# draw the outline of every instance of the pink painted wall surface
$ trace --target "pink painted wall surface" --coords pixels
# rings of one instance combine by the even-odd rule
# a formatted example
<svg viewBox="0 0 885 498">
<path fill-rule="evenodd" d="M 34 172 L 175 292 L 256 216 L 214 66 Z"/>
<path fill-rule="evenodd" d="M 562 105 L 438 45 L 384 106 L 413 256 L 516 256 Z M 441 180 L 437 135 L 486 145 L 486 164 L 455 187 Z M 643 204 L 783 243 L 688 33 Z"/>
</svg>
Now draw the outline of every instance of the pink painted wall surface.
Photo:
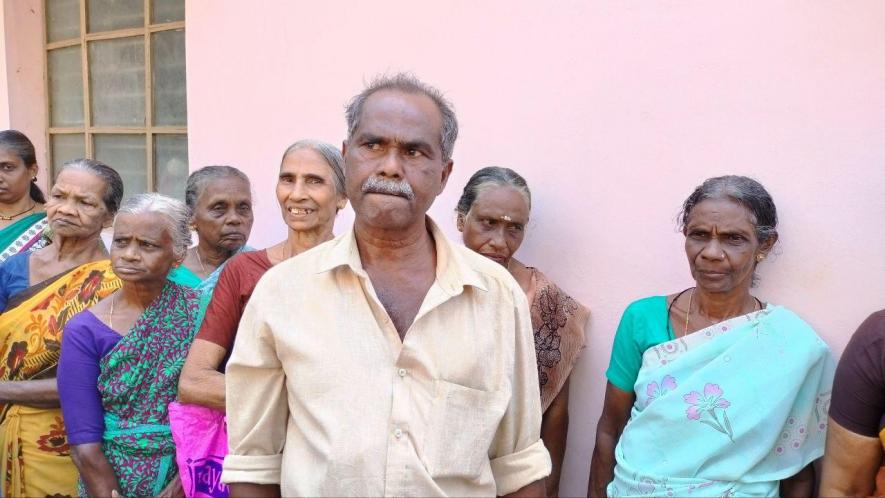
<svg viewBox="0 0 885 498">
<path fill-rule="evenodd" d="M 6 71 L 0 76 L 4 77 L 7 87 L 9 127 L 19 130 L 29 137 L 35 147 L 39 166 L 38 183 L 46 191 L 48 184 L 47 122 L 46 93 L 44 82 L 44 43 L 43 0 L 3 0 L 4 16 Z"/>
<path fill-rule="evenodd" d="M 259 201 L 252 244 L 261 247 L 282 239 L 284 231 L 272 192 L 280 154 L 294 140 L 311 136 L 339 144 L 346 134 L 342 107 L 374 74 L 407 69 L 446 92 L 455 104 L 461 126 L 452 179 L 430 213 L 456 238 L 452 212 L 464 182 L 474 170 L 487 165 L 506 165 L 525 175 L 536 198 L 527 240 L 519 255 L 524 262 L 539 267 L 593 311 L 586 350 L 573 375 L 569 443 L 562 488 L 563 495 L 583 495 L 613 334 L 624 306 L 646 295 L 675 292 L 692 285 L 674 220 L 683 199 L 706 177 L 729 173 L 752 175 L 762 181 L 774 196 L 781 216 L 779 255 L 762 265 L 759 297 L 788 306 L 810 321 L 838 355 L 856 326 L 872 311 L 885 307 L 885 36 L 885 3 L 876 1 L 727 3 L 723 2 L 601 2 L 460 1 L 419 4 L 408 1 L 344 2 L 189 0 L 187 4 L 188 101 L 191 168 L 220 162 L 239 166 L 250 173 Z M 353 217 L 343 214 L 337 230 L 345 229 Z"/>
</svg>

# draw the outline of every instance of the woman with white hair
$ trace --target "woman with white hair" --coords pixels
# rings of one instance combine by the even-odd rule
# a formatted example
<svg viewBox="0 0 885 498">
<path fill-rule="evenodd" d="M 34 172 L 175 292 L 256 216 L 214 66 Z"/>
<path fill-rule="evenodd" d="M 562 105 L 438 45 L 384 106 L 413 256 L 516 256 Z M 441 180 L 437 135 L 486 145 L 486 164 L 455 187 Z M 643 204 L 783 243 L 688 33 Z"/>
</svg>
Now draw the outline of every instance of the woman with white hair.
<svg viewBox="0 0 885 498">
<path fill-rule="evenodd" d="M 115 219 L 110 255 L 114 273 L 123 281 L 121 289 L 69 321 L 63 338 L 58 387 L 73 459 L 80 472 L 80 496 L 111 496 L 112 492 L 126 496 L 156 496 L 180 487 L 174 462 L 175 449 L 169 426 L 168 405 L 175 399 L 179 374 L 192 338 L 198 303 L 197 291 L 167 280 L 169 272 L 184 260 L 189 243 L 188 209 L 183 202 L 157 194 L 142 194 L 125 201 Z"/>
</svg>

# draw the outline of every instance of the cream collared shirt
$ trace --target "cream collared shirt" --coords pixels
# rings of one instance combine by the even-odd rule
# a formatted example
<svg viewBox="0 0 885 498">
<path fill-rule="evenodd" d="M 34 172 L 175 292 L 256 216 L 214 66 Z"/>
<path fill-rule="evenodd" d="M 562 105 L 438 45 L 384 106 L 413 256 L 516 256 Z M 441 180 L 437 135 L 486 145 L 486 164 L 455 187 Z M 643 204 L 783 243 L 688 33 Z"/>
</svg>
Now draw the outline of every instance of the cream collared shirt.
<svg viewBox="0 0 885 498">
<path fill-rule="evenodd" d="M 226 373 L 227 412 L 230 452 L 224 461 L 223 482 L 279 483 L 283 496 L 487 496 L 508 494 L 550 474 L 550 457 L 540 438 L 541 412 L 535 352 L 527 301 L 520 287 L 503 267 L 450 241 L 428 217 L 437 253 L 436 277 L 403 341 L 378 299 L 361 261 L 352 230 L 269 270 L 257 286 L 244 313 Z"/>
</svg>

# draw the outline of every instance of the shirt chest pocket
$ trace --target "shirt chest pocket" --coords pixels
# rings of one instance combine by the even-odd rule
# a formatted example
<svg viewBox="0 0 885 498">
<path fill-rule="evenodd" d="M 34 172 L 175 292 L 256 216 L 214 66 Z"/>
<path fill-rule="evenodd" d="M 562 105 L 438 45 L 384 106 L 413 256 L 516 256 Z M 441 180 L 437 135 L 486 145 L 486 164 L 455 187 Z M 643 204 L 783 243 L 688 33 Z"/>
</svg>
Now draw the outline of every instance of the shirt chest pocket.
<svg viewBox="0 0 885 498">
<path fill-rule="evenodd" d="M 429 424 L 425 433 L 424 458 L 427 469 L 432 477 L 455 477 L 474 478 L 479 477 L 485 468 L 489 465 L 488 452 L 508 404 L 509 396 L 505 391 L 484 391 L 441 380 L 435 380 L 436 395 L 433 401 Z"/>
</svg>

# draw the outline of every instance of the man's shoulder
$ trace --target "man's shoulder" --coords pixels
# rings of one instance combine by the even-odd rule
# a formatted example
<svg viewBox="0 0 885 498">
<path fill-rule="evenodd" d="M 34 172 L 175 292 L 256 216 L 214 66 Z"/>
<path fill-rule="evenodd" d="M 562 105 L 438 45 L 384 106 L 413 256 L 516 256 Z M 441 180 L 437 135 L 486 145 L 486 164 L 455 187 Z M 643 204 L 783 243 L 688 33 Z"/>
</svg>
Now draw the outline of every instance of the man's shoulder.
<svg viewBox="0 0 885 498">
<path fill-rule="evenodd" d="M 321 278 L 332 254 L 342 242 L 341 236 L 318 245 L 304 252 L 270 267 L 262 277 L 259 284 L 279 283 L 285 285 L 287 289 L 303 285 L 309 285 L 309 280 L 313 278 Z"/>
<path fill-rule="evenodd" d="M 475 252 L 466 247 L 461 245 L 451 244 L 452 251 L 465 271 L 470 271 L 474 273 L 484 285 L 488 292 L 498 292 L 508 294 L 521 294 L 522 290 L 519 285 L 509 271 L 500 264 Z"/>
</svg>

